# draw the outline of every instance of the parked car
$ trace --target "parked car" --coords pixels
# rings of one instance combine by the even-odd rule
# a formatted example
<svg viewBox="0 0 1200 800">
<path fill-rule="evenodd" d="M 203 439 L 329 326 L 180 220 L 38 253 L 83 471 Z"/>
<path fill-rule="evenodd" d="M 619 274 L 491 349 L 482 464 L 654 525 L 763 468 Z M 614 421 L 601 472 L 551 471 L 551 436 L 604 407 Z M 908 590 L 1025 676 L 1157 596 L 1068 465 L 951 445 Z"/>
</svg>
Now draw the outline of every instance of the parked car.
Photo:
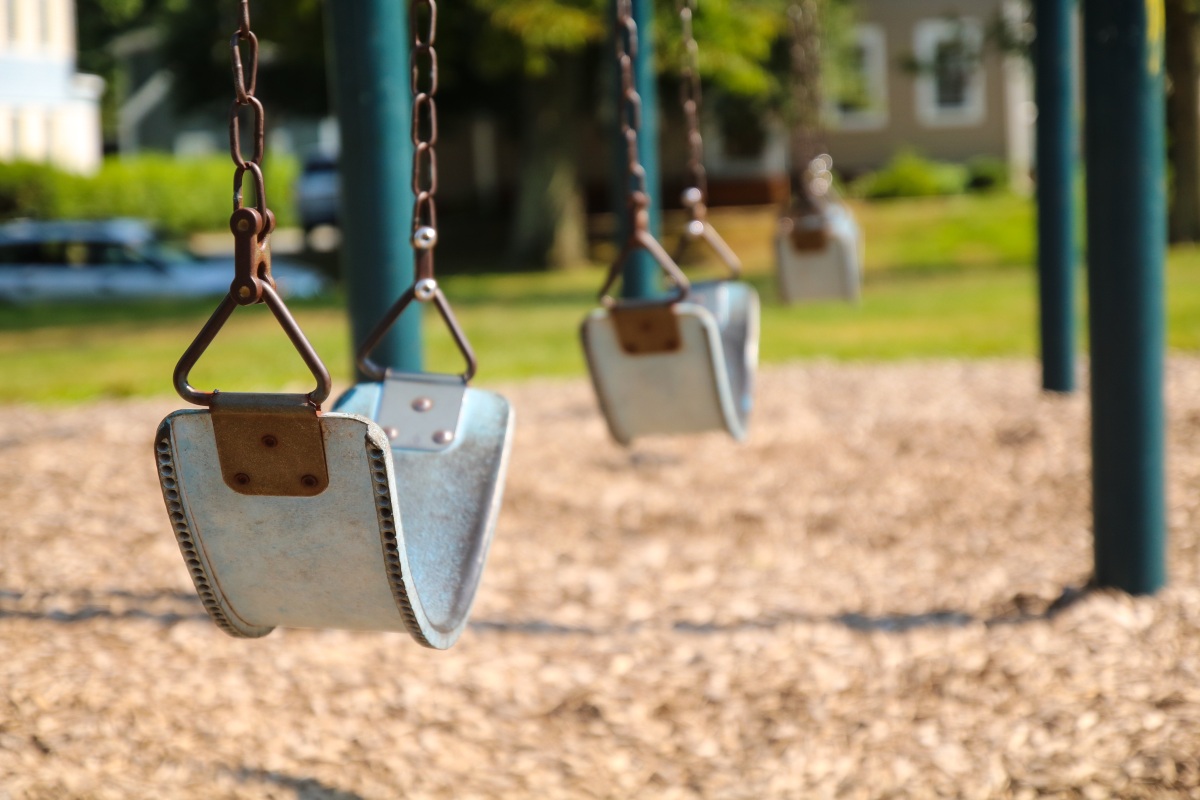
<svg viewBox="0 0 1200 800">
<path fill-rule="evenodd" d="M 321 225 L 337 226 L 340 185 L 340 179 L 337 159 L 324 153 L 314 153 L 306 159 L 295 187 L 295 198 L 301 224 L 306 234 Z"/>
<path fill-rule="evenodd" d="M 96 221 L 16 221 L 0 225 L 0 300 L 17 303 L 77 299 L 168 298 L 219 295 L 227 291 L 234 276 L 233 258 L 200 258 L 183 249 L 162 242 L 148 223 L 133 218 Z M 328 287 L 324 275 L 307 266 L 274 257 L 271 271 L 281 295 L 300 298 L 318 295 Z"/>
</svg>

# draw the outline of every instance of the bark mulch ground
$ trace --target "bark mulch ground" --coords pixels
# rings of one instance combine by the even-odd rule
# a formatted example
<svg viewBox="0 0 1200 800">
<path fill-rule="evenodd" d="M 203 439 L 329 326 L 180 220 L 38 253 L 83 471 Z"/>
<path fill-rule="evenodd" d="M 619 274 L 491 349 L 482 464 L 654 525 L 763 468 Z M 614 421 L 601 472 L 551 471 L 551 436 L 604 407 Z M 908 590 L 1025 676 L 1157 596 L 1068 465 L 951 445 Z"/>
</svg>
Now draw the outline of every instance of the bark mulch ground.
<svg viewBox="0 0 1200 800">
<path fill-rule="evenodd" d="M 397 634 L 280 630 L 256 642 L 230 639 L 207 620 L 193 592 L 158 493 L 149 441 L 172 401 L 106 403 L 66 409 L 7 408 L 0 418 L 0 798 L 620 798 L 1199 797 L 1200 779 L 1200 360 L 1173 358 L 1169 363 L 1170 587 L 1153 599 L 1085 589 L 1091 562 L 1087 399 L 1041 397 L 1031 362 L 937 363 L 878 366 L 794 365 L 763 373 L 751 440 L 741 447 L 719 435 L 646 442 L 629 451 L 610 444 L 584 382 L 534 382 L 506 388 L 518 411 L 518 433 L 502 519 L 469 630 L 453 650 L 436 654 Z"/>
</svg>

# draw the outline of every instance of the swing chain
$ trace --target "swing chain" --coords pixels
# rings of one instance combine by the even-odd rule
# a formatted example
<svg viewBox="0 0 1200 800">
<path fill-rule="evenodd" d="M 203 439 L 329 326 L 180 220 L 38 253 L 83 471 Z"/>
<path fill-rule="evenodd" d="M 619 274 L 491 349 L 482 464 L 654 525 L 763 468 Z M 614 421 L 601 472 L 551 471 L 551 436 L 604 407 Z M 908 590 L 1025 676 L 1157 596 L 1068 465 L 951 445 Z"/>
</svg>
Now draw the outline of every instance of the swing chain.
<svg viewBox="0 0 1200 800">
<path fill-rule="evenodd" d="M 437 0 L 412 0 L 410 11 L 410 29 L 415 33 L 410 58 L 412 101 L 411 138 L 413 149 L 412 188 L 414 199 L 412 243 L 415 253 L 414 282 L 401 296 L 374 329 L 365 337 L 357 353 L 357 361 L 362 374 L 374 380 L 384 381 L 390 373 L 389 369 L 373 361 L 369 356 L 412 301 L 434 304 L 465 361 L 465 370 L 460 376 L 464 384 L 470 381 L 477 369 L 477 360 L 468 341 L 435 277 L 434 250 L 438 242 L 436 195 L 438 187 L 437 153 L 438 127 L 436 96 L 438 88 L 438 59 L 436 51 Z"/>
<path fill-rule="evenodd" d="M 703 156 L 703 140 L 700 125 L 700 112 L 702 97 L 698 44 L 694 36 L 693 25 L 696 8 L 696 0 L 680 0 L 678 7 L 681 22 L 684 57 L 681 75 L 680 97 L 687 130 L 688 157 L 687 162 L 688 184 L 682 195 L 682 203 L 689 212 L 691 223 L 702 223 L 705 216 L 708 192 L 707 176 Z"/>
<path fill-rule="evenodd" d="M 632 14 L 632 0 L 616 0 L 617 18 L 616 52 L 620 71 L 621 91 L 623 106 L 620 112 L 620 133 L 624 139 L 627 158 L 628 198 L 631 231 L 649 231 L 649 199 L 646 170 L 640 161 L 638 141 L 643 109 L 641 97 L 637 91 L 634 76 L 634 62 L 637 56 L 638 44 L 637 26 Z"/>
<path fill-rule="evenodd" d="M 413 0 L 411 11 L 411 22 L 415 37 L 411 55 L 411 85 L 413 96 L 411 134 L 413 149 L 412 187 L 414 200 L 412 244 L 416 252 L 417 301 L 430 301 L 436 288 L 433 251 L 438 241 L 436 197 L 438 186 L 438 172 L 436 148 L 438 137 L 436 98 L 438 87 L 438 59 L 435 47 L 437 19 L 437 0 Z M 424 17 L 425 27 L 420 26 Z"/>
<path fill-rule="evenodd" d="M 277 291 L 271 272 L 270 235 L 275 225 L 274 215 L 266 206 L 265 182 L 261 167 L 265 146 L 263 105 L 255 96 L 259 48 L 257 37 L 250 28 L 249 0 L 240 0 L 237 30 L 230 39 L 232 73 L 235 98 L 230 112 L 229 131 L 231 157 L 236 166 L 230 227 L 235 239 L 235 276 L 228 293 L 177 363 L 173 377 L 175 388 L 182 398 L 193 404 L 212 407 L 218 403 L 219 392 L 202 392 L 190 385 L 190 372 L 238 307 L 262 303 L 267 306 L 302 358 L 316 381 L 316 388 L 298 399 L 308 415 L 318 410 L 331 391 L 331 380 L 327 368 L 306 338 Z M 240 109 L 249 106 L 254 114 L 252 157 L 247 159 L 243 156 L 240 145 Z M 248 172 L 253 180 L 256 200 L 255 208 L 244 207 L 241 187 Z M 234 394 L 225 393 L 223 404 L 227 407 L 237 401 Z M 241 46 L 245 42 L 249 57 L 249 69 L 243 60 Z M 284 406 L 298 398 L 284 396 Z"/>
<path fill-rule="evenodd" d="M 793 133 L 791 146 L 793 204 L 801 213 L 813 213 L 820 210 L 821 199 L 828 191 L 831 180 L 827 156 L 821 155 L 820 119 L 822 100 L 820 88 L 821 60 L 818 0 L 796 0 L 790 7 L 788 13 L 791 30 L 790 56 L 792 77 L 792 101 Z"/>
<path fill-rule="evenodd" d="M 271 255 L 269 237 L 275 226 L 274 214 L 266 206 L 265 181 L 261 166 L 265 151 L 265 113 L 262 103 L 255 96 L 259 58 L 259 42 L 250 25 L 249 0 L 240 0 L 238 29 L 230 38 L 230 49 L 234 96 L 229 117 L 229 133 L 230 155 L 236 167 L 233 184 L 233 212 L 229 224 L 235 238 L 235 275 L 229 294 L 238 305 L 249 305 L 262 302 L 264 285 L 276 288 L 271 273 Z M 240 111 L 249 106 L 253 117 L 251 157 L 247 159 L 241 150 L 241 128 Z M 256 201 L 255 208 L 244 207 L 242 189 L 246 173 L 251 173 Z M 242 43 L 245 43 L 249 61 L 248 68 L 242 54 Z"/>
</svg>

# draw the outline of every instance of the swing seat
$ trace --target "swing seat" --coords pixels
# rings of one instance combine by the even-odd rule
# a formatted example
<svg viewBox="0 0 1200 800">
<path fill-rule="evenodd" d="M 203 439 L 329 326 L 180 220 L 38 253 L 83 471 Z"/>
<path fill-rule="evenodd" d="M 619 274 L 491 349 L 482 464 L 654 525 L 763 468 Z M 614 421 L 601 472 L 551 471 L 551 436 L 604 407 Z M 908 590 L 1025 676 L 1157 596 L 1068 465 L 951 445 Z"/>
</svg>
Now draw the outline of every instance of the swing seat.
<svg viewBox="0 0 1200 800">
<path fill-rule="evenodd" d="M 583 321 L 581 336 L 595 392 L 613 439 L 626 445 L 639 436 L 725 430 L 738 440 L 745 439 L 758 354 L 760 305 L 756 291 L 746 282 L 722 280 L 692 285 L 686 300 L 675 303 L 624 301 L 594 311 Z"/>
<path fill-rule="evenodd" d="M 850 211 L 839 203 L 829 203 L 819 212 L 782 219 L 776 241 L 778 286 L 782 300 L 787 304 L 834 299 L 858 303 L 861 283 L 861 233 Z"/>
<path fill-rule="evenodd" d="M 176 411 L 163 421 L 155 441 L 162 489 L 182 552 L 206 611 L 225 632 L 238 637 L 263 637 L 276 626 L 409 632 L 419 643 L 438 649 L 450 648 L 465 627 L 492 536 L 508 457 L 512 417 L 506 400 L 490 393 L 464 390 L 460 382 L 461 410 L 433 416 L 436 429 L 419 449 L 395 449 L 394 440 L 405 435 L 387 431 L 373 420 L 386 393 L 378 383 L 355 386 L 341 401 L 347 412 L 314 413 L 301 396 L 217 394 L 212 409 Z M 476 507 L 462 507 L 460 497 L 482 498 Z"/>
</svg>

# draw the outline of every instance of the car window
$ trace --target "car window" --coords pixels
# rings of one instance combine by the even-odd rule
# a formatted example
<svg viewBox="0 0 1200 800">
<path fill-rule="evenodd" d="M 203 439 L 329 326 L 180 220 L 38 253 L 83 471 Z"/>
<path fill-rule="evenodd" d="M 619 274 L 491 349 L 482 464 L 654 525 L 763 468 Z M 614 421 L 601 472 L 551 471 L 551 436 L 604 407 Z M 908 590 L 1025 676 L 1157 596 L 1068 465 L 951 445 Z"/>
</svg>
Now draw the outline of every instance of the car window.
<svg viewBox="0 0 1200 800">
<path fill-rule="evenodd" d="M 92 243 L 89 248 L 88 261 L 91 265 L 102 266 L 143 265 L 147 263 L 147 259 L 138 251 L 129 245 L 117 243 Z"/>
<path fill-rule="evenodd" d="M 34 243 L 5 243 L 0 245 L 0 264 L 9 265 L 24 265 L 41 263 L 42 258 L 41 252 L 38 245 Z"/>
<path fill-rule="evenodd" d="M 18 265 L 27 265 L 56 268 L 81 267 L 86 266 L 87 256 L 86 245 L 55 241 L 57 242 L 25 242 L 0 245 L 0 262 Z"/>
</svg>

